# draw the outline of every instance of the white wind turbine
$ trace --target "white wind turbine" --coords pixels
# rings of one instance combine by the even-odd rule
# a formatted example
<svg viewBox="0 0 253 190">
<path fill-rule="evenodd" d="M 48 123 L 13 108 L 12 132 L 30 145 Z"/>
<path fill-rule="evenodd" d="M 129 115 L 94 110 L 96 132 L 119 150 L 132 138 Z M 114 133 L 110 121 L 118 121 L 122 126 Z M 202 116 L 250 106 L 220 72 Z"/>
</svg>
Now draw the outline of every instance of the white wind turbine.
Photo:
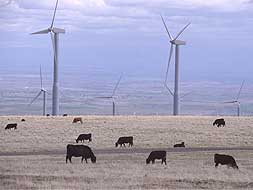
<svg viewBox="0 0 253 190">
<path fill-rule="evenodd" d="M 58 52 L 59 34 L 61 33 L 65 33 L 65 30 L 63 29 L 54 27 L 54 22 L 57 8 L 58 4 L 58 0 L 56 2 L 52 21 L 51 26 L 47 29 L 32 33 L 33 34 L 46 34 L 50 33 L 53 45 L 54 57 L 54 76 L 53 81 L 52 100 L 52 115 L 58 115 L 59 109 L 59 90 L 58 71 Z"/>
<path fill-rule="evenodd" d="M 46 96 L 47 92 L 43 87 L 43 81 L 42 77 L 41 66 L 40 67 L 40 86 L 41 84 L 40 88 L 41 87 L 39 92 L 31 102 L 30 105 L 33 104 L 34 101 L 42 94 L 43 94 L 43 116 L 47 115 L 46 114 Z"/>
<path fill-rule="evenodd" d="M 164 84 L 166 88 L 173 97 L 173 115 L 178 115 L 179 113 L 179 46 L 182 45 L 186 45 L 186 42 L 184 41 L 178 40 L 179 37 L 190 24 L 189 22 L 180 32 L 179 32 L 175 38 L 173 38 L 168 29 L 164 20 L 162 16 L 161 16 L 164 26 L 170 39 L 170 41 L 171 45 L 169 58 L 166 72 L 166 76 Z M 174 45 L 176 50 L 175 53 L 175 74 L 174 89 L 174 93 L 171 91 L 167 85 L 167 81 L 168 77 L 169 67 L 172 57 L 174 47 Z"/>
<path fill-rule="evenodd" d="M 111 96 L 96 97 L 98 98 L 107 99 L 111 99 L 112 101 L 112 113 L 114 117 L 116 113 L 116 111 L 115 98 L 115 94 L 118 87 L 122 78 L 122 75 L 121 75 L 114 88 Z"/>
<path fill-rule="evenodd" d="M 224 102 L 222 103 L 229 104 L 235 104 L 237 107 L 237 115 L 239 118 L 240 114 L 240 101 L 239 100 L 243 86 L 244 86 L 244 82 L 246 81 L 243 81 L 241 85 L 240 89 L 237 96 L 235 100 Z"/>
</svg>

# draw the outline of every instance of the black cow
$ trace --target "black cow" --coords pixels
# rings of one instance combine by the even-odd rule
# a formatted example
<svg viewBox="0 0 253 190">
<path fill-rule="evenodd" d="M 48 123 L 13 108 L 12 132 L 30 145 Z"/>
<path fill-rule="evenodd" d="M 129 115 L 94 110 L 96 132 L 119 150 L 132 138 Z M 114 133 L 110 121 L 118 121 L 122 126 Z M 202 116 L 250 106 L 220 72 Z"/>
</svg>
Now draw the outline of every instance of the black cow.
<svg viewBox="0 0 253 190">
<path fill-rule="evenodd" d="M 87 134 L 80 134 L 76 140 L 76 143 L 80 142 L 78 141 L 84 142 L 84 140 L 89 140 L 90 143 L 92 141 L 91 134 L 91 133 Z"/>
<path fill-rule="evenodd" d="M 224 128 L 225 124 L 225 121 L 222 117 L 221 119 L 217 119 L 213 122 L 213 126 L 217 125 L 217 127 L 223 126 Z"/>
<path fill-rule="evenodd" d="M 175 144 L 174 147 L 185 147 L 185 146 L 184 142 L 179 143 L 181 144 Z"/>
<path fill-rule="evenodd" d="M 153 165 L 155 163 L 155 159 L 160 159 L 162 160 L 161 164 L 163 164 L 164 161 L 165 165 L 167 165 L 166 162 L 166 151 L 152 151 L 146 160 L 146 164 L 149 164 L 151 160 Z"/>
<path fill-rule="evenodd" d="M 13 129 L 11 128 L 16 129 L 17 129 L 17 123 L 10 123 L 12 124 L 7 124 L 7 127 L 6 125 L 5 130 L 9 129 Z"/>
<path fill-rule="evenodd" d="M 90 147 L 83 145 L 74 145 L 68 144 L 67 147 L 66 164 L 69 159 L 70 163 L 72 163 L 71 159 L 73 157 L 71 156 L 78 157 L 82 157 L 81 162 L 82 164 L 84 158 L 87 164 L 87 159 L 90 158 L 92 163 L 96 163 L 96 158 L 92 151 Z"/>
<path fill-rule="evenodd" d="M 63 118 L 64 117 L 68 116 L 68 114 L 63 114 Z"/>
<path fill-rule="evenodd" d="M 123 144 L 125 148 L 125 144 L 127 143 L 130 145 L 128 146 L 133 146 L 133 136 L 129 136 L 127 137 L 120 137 L 116 143 L 115 142 L 115 147 L 118 147 L 119 144 L 122 148 L 122 146 Z"/>
<path fill-rule="evenodd" d="M 83 122 L 81 117 L 77 117 L 73 119 L 72 123 L 75 123 L 80 122 L 82 125 Z"/>
<path fill-rule="evenodd" d="M 46 114 L 46 116 L 50 116 L 50 114 Z"/>
<path fill-rule="evenodd" d="M 236 169 L 238 169 L 238 167 L 235 160 L 232 156 L 228 155 L 219 154 L 215 154 L 214 157 L 215 167 L 218 167 L 219 164 L 223 165 L 227 165 L 228 167 L 232 167 Z"/>
<path fill-rule="evenodd" d="M 21 119 L 21 122 L 25 122 L 25 119 Z"/>
</svg>

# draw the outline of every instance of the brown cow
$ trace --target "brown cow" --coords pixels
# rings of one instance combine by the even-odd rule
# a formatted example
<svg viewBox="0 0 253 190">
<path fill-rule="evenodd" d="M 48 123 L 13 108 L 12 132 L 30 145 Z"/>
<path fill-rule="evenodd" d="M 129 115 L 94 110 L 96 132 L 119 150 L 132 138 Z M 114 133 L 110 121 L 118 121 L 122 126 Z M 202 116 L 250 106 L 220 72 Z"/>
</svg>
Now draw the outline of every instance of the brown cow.
<svg viewBox="0 0 253 190">
<path fill-rule="evenodd" d="M 75 123 L 80 122 L 82 125 L 83 122 L 81 117 L 78 117 L 74 118 L 72 123 Z"/>
</svg>

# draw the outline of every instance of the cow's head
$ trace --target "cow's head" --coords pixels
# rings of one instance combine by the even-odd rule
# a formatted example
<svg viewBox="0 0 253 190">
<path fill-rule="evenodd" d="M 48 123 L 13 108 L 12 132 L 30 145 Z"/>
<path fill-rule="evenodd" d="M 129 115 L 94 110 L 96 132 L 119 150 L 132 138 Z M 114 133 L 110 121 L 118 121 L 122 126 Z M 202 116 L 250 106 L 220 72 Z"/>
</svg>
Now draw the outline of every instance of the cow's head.
<svg viewBox="0 0 253 190">
<path fill-rule="evenodd" d="M 94 163 L 96 163 L 96 157 L 93 155 L 91 158 L 91 162 Z"/>
<path fill-rule="evenodd" d="M 146 164 L 149 164 L 150 162 L 150 160 L 148 159 L 146 159 Z"/>
<path fill-rule="evenodd" d="M 118 147 L 118 143 L 116 141 L 115 146 L 116 147 Z"/>
</svg>

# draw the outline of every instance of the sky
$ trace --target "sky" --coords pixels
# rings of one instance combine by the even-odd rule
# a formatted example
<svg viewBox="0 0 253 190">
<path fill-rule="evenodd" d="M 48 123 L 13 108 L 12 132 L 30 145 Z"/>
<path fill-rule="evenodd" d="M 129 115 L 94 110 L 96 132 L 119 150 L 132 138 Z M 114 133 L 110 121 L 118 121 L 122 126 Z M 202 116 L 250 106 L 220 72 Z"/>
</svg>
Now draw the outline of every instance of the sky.
<svg viewBox="0 0 253 190">
<path fill-rule="evenodd" d="M 78 71 L 83 71 L 88 75 L 90 70 L 101 70 L 105 73 L 124 73 L 146 77 L 157 77 L 164 78 L 170 47 L 169 39 L 160 17 L 162 14 L 173 37 L 189 22 L 192 23 L 179 38 L 188 44 L 180 47 L 180 80 L 185 81 L 232 81 L 240 84 L 242 80 L 253 81 L 252 76 L 253 65 L 252 60 L 253 34 L 253 0 L 247 0 L 164 0 L 59 0 L 59 5 L 54 26 L 66 29 L 66 34 L 60 35 L 60 68 L 68 74 L 73 74 Z M 51 23 L 55 0 L 0 0 L 0 74 L 13 73 L 37 73 L 40 63 L 46 72 L 52 72 L 52 46 L 49 35 L 30 35 L 30 33 L 49 27 Z M 173 62 L 169 76 L 170 80 L 173 80 Z"/>
</svg>

